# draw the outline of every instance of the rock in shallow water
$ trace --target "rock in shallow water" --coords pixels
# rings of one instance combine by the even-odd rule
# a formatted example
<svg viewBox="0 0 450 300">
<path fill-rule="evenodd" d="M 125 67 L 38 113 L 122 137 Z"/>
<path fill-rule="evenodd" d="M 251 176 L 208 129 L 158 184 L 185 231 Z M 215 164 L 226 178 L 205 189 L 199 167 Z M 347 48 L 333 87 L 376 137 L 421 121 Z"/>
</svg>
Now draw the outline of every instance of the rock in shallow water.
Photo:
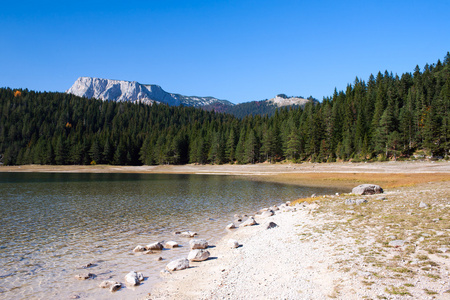
<svg viewBox="0 0 450 300">
<path fill-rule="evenodd" d="M 147 251 L 148 250 L 163 250 L 164 247 L 161 242 L 157 242 L 150 244 L 145 247 Z"/>
<path fill-rule="evenodd" d="M 75 278 L 81 280 L 85 280 L 93 278 L 95 275 L 91 273 L 85 273 L 83 274 L 79 274 L 75 275 Z"/>
<path fill-rule="evenodd" d="M 141 280 L 142 282 L 144 279 L 142 273 L 138 273 L 134 271 L 132 271 L 125 276 L 125 280 L 126 284 L 133 286 L 139 285 Z"/>
<path fill-rule="evenodd" d="M 108 280 L 104 281 L 99 285 L 99 287 L 104 288 L 109 288 L 111 292 L 114 292 L 120 289 L 122 285 L 119 282 Z"/>
<path fill-rule="evenodd" d="M 133 252 L 143 252 L 147 250 L 146 247 L 140 245 L 136 246 L 133 250 Z"/>
<path fill-rule="evenodd" d="M 169 271 L 173 271 L 182 270 L 188 268 L 189 268 L 189 260 L 185 258 L 181 258 L 170 262 L 166 267 L 167 270 Z"/>
<path fill-rule="evenodd" d="M 165 247 L 168 248 L 174 248 L 179 247 L 179 244 L 177 242 L 173 241 L 169 241 L 165 243 Z"/>
<path fill-rule="evenodd" d="M 229 229 L 235 229 L 236 227 L 234 223 L 231 223 L 227 225 L 226 228 Z"/>
<path fill-rule="evenodd" d="M 186 232 L 181 232 L 180 235 L 186 237 L 193 237 L 199 234 L 196 232 L 188 231 L 184 231 Z"/>
</svg>

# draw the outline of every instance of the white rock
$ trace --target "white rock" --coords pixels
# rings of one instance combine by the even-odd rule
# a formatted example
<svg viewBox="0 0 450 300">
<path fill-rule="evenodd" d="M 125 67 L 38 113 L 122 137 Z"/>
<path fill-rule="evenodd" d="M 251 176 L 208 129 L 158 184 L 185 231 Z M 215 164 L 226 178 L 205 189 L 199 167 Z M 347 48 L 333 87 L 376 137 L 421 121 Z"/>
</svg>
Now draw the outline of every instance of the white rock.
<svg viewBox="0 0 450 300">
<path fill-rule="evenodd" d="M 419 207 L 420 208 L 428 208 L 428 205 L 426 203 L 422 202 L 420 202 Z"/>
<path fill-rule="evenodd" d="M 378 194 L 383 193 L 383 189 L 378 185 L 372 184 L 362 184 L 352 189 L 352 193 L 354 194 L 363 195 L 367 195 Z"/>
<path fill-rule="evenodd" d="M 248 219 L 241 224 L 241 227 L 252 226 L 257 224 L 254 218 L 253 217 L 249 217 Z"/>
<path fill-rule="evenodd" d="M 228 243 L 227 243 L 230 247 L 231 248 L 238 248 L 239 246 L 239 245 L 238 241 L 233 239 L 229 239 Z"/>
<path fill-rule="evenodd" d="M 191 250 L 196 249 L 206 249 L 208 246 L 208 242 L 204 239 L 194 239 L 189 242 Z"/>
<path fill-rule="evenodd" d="M 169 271 L 173 271 L 182 270 L 188 268 L 189 268 L 189 260 L 185 258 L 181 258 L 170 262 L 166 267 L 167 270 Z"/>
<path fill-rule="evenodd" d="M 135 271 L 131 271 L 125 276 L 125 280 L 126 284 L 133 286 L 139 285 L 141 280 L 140 279 L 141 277 L 143 281 L 143 275 L 140 273 L 136 273 Z"/>
<path fill-rule="evenodd" d="M 234 223 L 231 223 L 227 225 L 226 228 L 229 229 L 235 229 L 236 227 Z"/>
<path fill-rule="evenodd" d="M 133 250 L 133 252 L 143 252 L 147 250 L 146 247 L 140 245 L 136 246 Z"/>
<path fill-rule="evenodd" d="M 210 256 L 210 252 L 206 250 L 202 249 L 194 249 L 193 251 L 192 249 L 188 255 L 188 260 L 191 261 L 203 261 L 209 258 Z"/>
<path fill-rule="evenodd" d="M 177 242 L 173 241 L 169 241 L 165 243 L 165 247 L 168 248 L 174 248 L 179 247 L 179 244 Z"/>
<path fill-rule="evenodd" d="M 109 288 L 111 292 L 114 292 L 121 288 L 121 283 L 115 281 L 107 280 L 105 281 L 103 281 L 99 286 L 99 287 L 104 288 Z"/>
<path fill-rule="evenodd" d="M 184 231 L 186 232 L 180 232 L 182 233 L 179 235 L 183 236 L 188 237 L 193 237 L 199 234 L 196 232 L 188 231 Z"/>
<path fill-rule="evenodd" d="M 266 218 L 274 215 L 274 211 L 270 210 L 266 210 L 268 211 L 264 211 L 260 216 L 262 218 Z"/>
<path fill-rule="evenodd" d="M 405 243 L 405 241 L 403 240 L 394 240 L 389 242 L 389 246 L 395 247 L 399 247 L 404 245 Z"/>
<path fill-rule="evenodd" d="M 149 250 L 161 250 L 165 247 L 160 242 L 157 242 L 150 244 L 146 246 L 146 249 Z"/>
</svg>

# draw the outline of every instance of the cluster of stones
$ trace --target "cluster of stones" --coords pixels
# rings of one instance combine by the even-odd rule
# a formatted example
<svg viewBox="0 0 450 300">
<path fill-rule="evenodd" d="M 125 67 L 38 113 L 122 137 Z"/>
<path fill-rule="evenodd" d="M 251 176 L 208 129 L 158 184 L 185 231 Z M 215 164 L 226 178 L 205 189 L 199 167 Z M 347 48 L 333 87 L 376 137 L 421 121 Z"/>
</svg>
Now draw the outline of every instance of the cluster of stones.
<svg viewBox="0 0 450 300">
<path fill-rule="evenodd" d="M 193 239 L 189 241 L 190 251 L 187 257 L 174 260 L 167 264 L 164 270 L 160 271 L 162 276 L 174 271 L 183 270 L 190 267 L 190 262 L 201 262 L 207 260 L 211 255 L 207 248 L 209 247 L 208 242 L 204 239 Z M 311 205 L 307 202 L 298 203 L 296 206 L 291 206 L 291 201 L 261 209 L 255 213 L 255 216 L 241 215 L 235 215 L 235 221 L 227 225 L 226 229 L 233 229 L 250 226 L 259 225 L 255 219 L 256 216 L 261 219 L 266 219 L 276 214 L 276 212 L 295 212 L 297 208 L 301 208 Z M 139 245 L 134 248 L 132 252 L 147 254 L 157 253 L 165 248 L 175 248 L 180 246 L 176 241 L 169 241 L 165 243 L 155 242 L 145 246 Z M 383 193 L 383 189 L 379 186 L 371 184 L 363 184 L 353 189 L 351 194 L 364 195 L 370 195 Z M 125 276 L 125 284 L 132 286 L 138 286 L 144 279 L 143 273 L 132 271 Z M 100 285 L 101 288 L 108 288 L 112 293 L 118 290 L 122 287 L 122 283 L 111 280 L 105 280 Z M 177 231 L 172 234 L 179 236 L 193 238 L 198 235 L 196 232 L 188 231 L 181 232 Z M 346 199 L 344 204 L 348 205 L 368 203 L 366 199 Z M 85 273 L 74 276 L 78 279 L 83 280 L 95 278 L 95 275 L 91 273 Z M 227 244 L 232 250 L 241 246 L 237 240 L 229 239 Z M 404 241 L 399 240 L 394 240 L 389 243 L 390 246 L 396 247 L 404 245 Z M 266 225 L 266 229 L 270 229 L 278 227 L 276 223 L 270 222 Z M 423 202 L 419 204 L 421 208 L 426 208 L 429 206 Z M 91 263 L 83 267 L 85 268 L 93 266 Z M 163 260 L 159 256 L 156 260 Z M 317 197 L 314 193 L 311 198 Z"/>
</svg>

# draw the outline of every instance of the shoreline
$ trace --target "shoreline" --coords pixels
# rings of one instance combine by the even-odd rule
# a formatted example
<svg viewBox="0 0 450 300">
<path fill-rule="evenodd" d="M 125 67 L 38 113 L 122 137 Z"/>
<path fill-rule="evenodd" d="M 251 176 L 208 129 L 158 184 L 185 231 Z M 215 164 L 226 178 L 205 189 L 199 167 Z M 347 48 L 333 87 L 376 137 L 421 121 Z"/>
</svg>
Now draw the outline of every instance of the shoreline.
<svg viewBox="0 0 450 300">
<path fill-rule="evenodd" d="M 56 173 L 119 173 L 142 174 L 185 174 L 208 175 L 237 176 L 243 176 L 250 180 L 274 182 L 283 184 L 304 185 L 321 187 L 327 186 L 351 188 L 359 184 L 369 182 L 389 188 L 418 184 L 433 181 L 450 180 L 450 162 L 443 161 L 439 162 L 408 161 L 404 162 L 347 163 L 333 163 L 269 164 L 265 163 L 250 165 L 173 165 L 151 166 L 123 166 L 101 165 L 90 166 L 72 165 L 57 166 L 45 165 L 0 166 L 0 172 L 33 172 Z"/>
<path fill-rule="evenodd" d="M 273 164 L 265 163 L 241 165 L 234 164 L 214 165 L 200 165 L 192 164 L 182 165 L 130 166 L 102 165 L 40 165 L 0 166 L 0 172 L 31 172 L 66 173 L 135 173 L 139 174 L 156 173 L 184 174 L 245 175 L 275 175 L 283 173 L 292 174 L 313 173 L 382 173 L 397 174 L 426 173 L 450 173 L 450 161 L 429 162 L 419 161 L 405 161 L 401 162 L 393 161 L 387 162 L 357 163 L 346 162 L 324 163 L 279 163 Z"/>
<path fill-rule="evenodd" d="M 450 218 L 450 189 L 447 182 L 430 182 L 396 189 L 387 189 L 382 195 L 358 196 L 348 194 L 320 197 L 311 205 L 296 204 L 293 208 L 276 211 L 275 215 L 265 218 L 255 215 L 258 225 L 234 229 L 222 238 L 210 251 L 213 259 L 191 263 L 191 267 L 185 270 L 173 272 L 153 288 L 147 299 L 324 299 L 331 298 L 346 299 L 379 298 L 388 299 L 419 298 L 448 299 L 450 295 L 450 283 L 448 275 L 450 270 L 450 229 L 447 225 Z M 361 205 L 346 205 L 344 200 L 360 198 L 369 201 Z M 229 239 L 236 239 L 242 246 L 232 250 L 227 243 Z M 391 222 L 402 222 L 406 211 L 398 206 L 407 207 L 406 215 L 412 216 L 397 228 Z M 275 222 L 279 227 L 267 229 L 268 222 Z M 420 201 L 426 201 L 428 208 L 419 207 Z M 416 224 L 418 218 L 424 218 L 423 223 Z M 390 242 L 398 242 L 402 245 L 393 246 Z M 382 220 L 386 215 L 392 219 Z"/>
<path fill-rule="evenodd" d="M 441 209 L 441 223 L 432 221 L 437 218 L 427 218 L 428 223 L 441 226 L 450 220 L 450 193 L 448 185 L 450 178 L 450 162 L 385 162 L 384 163 L 276 164 L 206 166 L 202 165 L 129 167 L 125 166 L 32 166 L 0 167 L 0 172 L 102 173 L 169 174 L 186 174 L 244 176 L 250 180 L 299 185 L 344 187 L 349 189 L 362 183 L 374 183 L 382 186 L 389 201 L 380 201 L 368 196 L 369 205 L 348 207 L 341 204 L 349 195 L 320 197 L 317 204 L 299 208 L 294 212 L 284 212 L 265 219 L 255 218 L 260 225 L 236 229 L 225 235 L 211 250 L 212 259 L 198 263 L 192 263 L 189 269 L 175 272 L 152 287 L 151 295 L 145 299 L 230 299 L 258 298 L 273 299 L 302 299 L 319 298 L 360 299 L 364 297 L 388 297 L 406 292 L 420 298 L 426 297 L 426 283 L 438 294 L 437 299 L 445 299 L 450 293 L 437 288 L 437 283 L 450 291 L 449 281 L 443 281 L 450 268 L 448 253 L 429 253 L 417 246 L 408 261 L 417 261 L 417 257 L 429 257 L 432 264 L 443 265 L 439 272 L 432 273 L 433 278 L 423 274 L 413 277 L 418 283 L 403 278 L 404 283 L 397 277 L 393 283 L 390 277 L 403 275 L 420 274 L 420 270 L 409 271 L 413 266 L 404 266 L 393 258 L 400 255 L 401 261 L 406 261 L 404 254 L 411 251 L 408 247 L 422 237 L 413 236 L 397 231 L 392 236 L 408 239 L 407 246 L 398 248 L 384 246 L 389 242 L 385 230 L 393 224 L 369 224 L 368 211 L 371 205 L 391 207 L 394 211 L 397 206 L 414 204 L 411 210 L 417 209 L 420 201 L 432 202 L 436 190 L 444 196 L 431 206 Z M 381 262 L 376 260 L 375 265 L 383 264 L 387 267 L 380 272 L 368 263 L 379 254 L 361 255 L 360 248 L 374 248 L 389 260 Z M 450 248 L 450 228 L 441 228 L 430 233 L 434 235 L 444 231 L 442 246 Z M 226 242 L 231 238 L 238 240 L 242 247 L 230 250 Z M 280 227 L 268 230 L 263 229 L 269 221 L 274 221 Z M 359 229 L 371 231 L 369 237 L 361 237 Z M 380 215 L 371 215 L 372 219 L 379 219 Z M 422 212 L 413 212 L 416 219 Z M 424 233 L 429 234 L 427 228 L 421 228 Z M 344 225 L 351 224 L 350 232 Z M 354 258 L 357 253 L 362 258 Z M 282 267 L 272 268 L 274 264 Z M 391 271 L 397 269 L 402 272 Z"/>
</svg>

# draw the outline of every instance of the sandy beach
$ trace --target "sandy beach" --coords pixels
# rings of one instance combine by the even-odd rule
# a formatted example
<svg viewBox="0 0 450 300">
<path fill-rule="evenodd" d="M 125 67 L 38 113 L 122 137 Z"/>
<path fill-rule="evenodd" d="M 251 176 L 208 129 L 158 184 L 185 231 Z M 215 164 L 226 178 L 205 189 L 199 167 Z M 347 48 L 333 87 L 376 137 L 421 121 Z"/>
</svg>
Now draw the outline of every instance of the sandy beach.
<svg viewBox="0 0 450 300">
<path fill-rule="evenodd" d="M 193 165 L 181 166 L 156 166 L 128 167 L 106 166 L 42 166 L 0 167 L 1 172 L 100 172 L 216 174 L 246 176 L 251 179 L 296 184 L 321 186 L 326 185 L 348 187 L 349 194 L 335 195 L 312 198 L 286 206 L 274 203 L 279 208 L 272 217 L 263 217 L 255 213 L 257 225 L 233 229 L 219 242 L 208 249 L 212 256 L 204 262 L 192 262 L 189 269 L 162 274 L 165 279 L 150 291 L 147 299 L 375 299 L 450 299 L 450 162 L 386 162 L 385 163 L 277 164 L 202 166 Z M 380 184 L 384 190 L 383 194 L 363 196 L 350 194 L 351 188 L 362 183 Z M 237 240 L 241 246 L 232 250 L 228 243 L 229 239 Z M 267 229 L 269 222 L 274 222 L 278 227 Z"/>
</svg>

